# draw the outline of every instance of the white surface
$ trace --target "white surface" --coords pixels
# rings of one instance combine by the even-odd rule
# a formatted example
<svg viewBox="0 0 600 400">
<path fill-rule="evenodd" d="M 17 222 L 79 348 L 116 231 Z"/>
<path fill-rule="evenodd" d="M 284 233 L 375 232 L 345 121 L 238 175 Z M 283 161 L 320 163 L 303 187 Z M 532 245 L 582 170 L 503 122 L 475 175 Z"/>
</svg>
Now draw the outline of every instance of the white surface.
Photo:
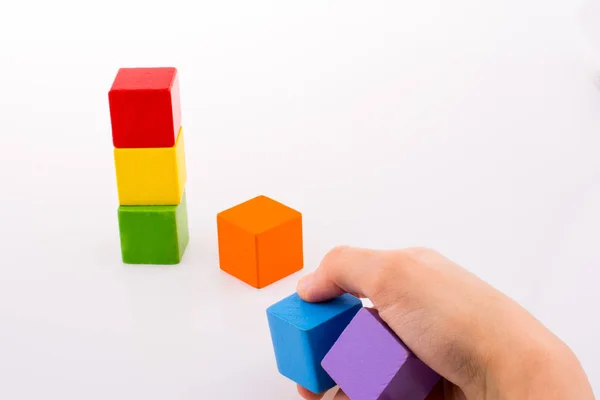
<svg viewBox="0 0 600 400">
<path fill-rule="evenodd" d="M 293 291 L 302 272 L 263 290 L 255 290 L 218 271 L 215 213 L 263 192 L 304 213 L 306 271 L 314 269 L 327 250 L 337 244 L 382 247 L 421 245 L 437 248 L 521 302 L 576 350 L 596 390 L 600 393 L 600 323 L 598 318 L 600 266 L 600 93 L 594 85 L 600 66 L 600 3 L 569 0 L 437 0 L 373 2 L 343 1 L 159 2 L 12 2 L 0 5 L 0 251 L 0 399 L 295 399 L 294 385 L 277 374 L 264 312 L 266 307 Z M 181 266 L 160 268 L 121 265 L 107 93 L 119 66 L 172 65 L 179 67 L 189 178 L 187 186 L 191 241 Z"/>
</svg>

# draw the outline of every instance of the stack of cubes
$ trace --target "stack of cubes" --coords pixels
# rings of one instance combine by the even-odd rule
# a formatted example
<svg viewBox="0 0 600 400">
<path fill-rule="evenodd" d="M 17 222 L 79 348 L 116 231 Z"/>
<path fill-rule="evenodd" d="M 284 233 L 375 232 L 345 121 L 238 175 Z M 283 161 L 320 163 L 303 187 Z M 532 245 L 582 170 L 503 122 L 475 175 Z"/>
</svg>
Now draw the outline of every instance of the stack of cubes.
<svg viewBox="0 0 600 400">
<path fill-rule="evenodd" d="M 128 264 L 173 265 L 181 261 L 189 240 L 185 186 L 187 178 L 179 92 L 178 70 L 170 68 L 122 68 L 118 72 L 109 93 L 109 100 L 119 205 L 118 214 L 122 260 Z"/>
</svg>

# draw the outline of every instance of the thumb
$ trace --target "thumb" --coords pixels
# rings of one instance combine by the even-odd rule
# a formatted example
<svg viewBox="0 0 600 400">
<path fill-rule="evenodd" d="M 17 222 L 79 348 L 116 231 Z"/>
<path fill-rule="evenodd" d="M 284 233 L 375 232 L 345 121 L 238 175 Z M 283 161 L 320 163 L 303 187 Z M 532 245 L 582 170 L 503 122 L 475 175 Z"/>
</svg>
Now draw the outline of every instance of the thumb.
<svg viewBox="0 0 600 400">
<path fill-rule="evenodd" d="M 319 302 L 328 300 L 345 293 L 350 293 L 358 297 L 366 297 L 372 299 L 376 294 L 381 274 L 377 273 L 389 262 L 389 252 L 385 251 L 348 247 L 336 247 L 326 255 L 317 270 L 307 275 L 300 280 L 297 287 L 298 295 L 304 300 L 310 302 Z"/>
</svg>

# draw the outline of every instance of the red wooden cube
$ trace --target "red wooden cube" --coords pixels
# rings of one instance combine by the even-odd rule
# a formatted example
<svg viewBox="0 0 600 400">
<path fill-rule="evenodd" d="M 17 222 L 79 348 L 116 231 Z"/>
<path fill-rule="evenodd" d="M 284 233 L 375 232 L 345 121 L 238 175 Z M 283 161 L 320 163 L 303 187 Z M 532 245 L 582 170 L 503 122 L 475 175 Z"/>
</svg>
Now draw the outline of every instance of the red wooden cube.
<svg viewBox="0 0 600 400">
<path fill-rule="evenodd" d="M 178 77 L 176 68 L 170 67 L 160 67 L 156 68 L 120 68 L 109 92 L 109 100 L 114 148 L 162 148 L 174 146 L 181 124 L 181 115 Z"/>
</svg>

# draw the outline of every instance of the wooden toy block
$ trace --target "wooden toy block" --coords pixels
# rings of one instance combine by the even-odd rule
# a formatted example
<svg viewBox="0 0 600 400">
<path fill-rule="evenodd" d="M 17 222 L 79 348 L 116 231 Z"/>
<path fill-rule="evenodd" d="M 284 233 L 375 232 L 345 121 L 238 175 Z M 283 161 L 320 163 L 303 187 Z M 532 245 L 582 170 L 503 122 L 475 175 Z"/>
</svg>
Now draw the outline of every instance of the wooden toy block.
<svg viewBox="0 0 600 400">
<path fill-rule="evenodd" d="M 326 355 L 322 361 L 323 368 L 352 400 L 393 400 L 397 399 L 418 400 L 426 399 L 436 383 L 440 380 L 440 376 L 415 356 L 385 323 L 374 309 L 362 308 L 355 316 Z"/>
<path fill-rule="evenodd" d="M 322 359 L 354 316 L 362 307 L 361 300 L 348 294 L 343 295 L 326 302 L 316 303 L 305 302 L 295 293 L 290 296 L 269 307 L 267 311 L 267 317 L 278 369 L 281 374 L 315 393 L 321 393 L 335 386 L 334 382 L 321 366 Z"/>
<path fill-rule="evenodd" d="M 122 257 L 124 264 L 147 264 L 166 265 L 177 264 L 181 261 L 189 240 L 186 198 L 185 192 L 179 206 L 120 206 L 118 212 Z"/>
<path fill-rule="evenodd" d="M 220 268 L 224 271 L 252 286 L 258 288 L 263 288 L 302 269 L 303 263 L 302 214 L 276 201 L 265 196 L 259 196 L 222 212 L 217 215 L 217 222 Z"/>
<path fill-rule="evenodd" d="M 186 168 L 183 131 L 182 128 L 174 147 L 164 148 L 138 148 L 132 149 L 114 148 L 114 157 L 119 201 L 120 205 L 178 205 L 182 198 L 187 177 Z"/>
<path fill-rule="evenodd" d="M 179 81 L 176 68 L 168 67 L 159 68 L 120 68 L 109 92 L 109 101 L 113 141 L 114 147 L 121 148 L 145 148 L 168 147 L 174 146 L 181 123 Z"/>
<path fill-rule="evenodd" d="M 444 380 L 440 379 L 436 385 L 434 387 L 425 400 L 444 400 Z"/>
</svg>

